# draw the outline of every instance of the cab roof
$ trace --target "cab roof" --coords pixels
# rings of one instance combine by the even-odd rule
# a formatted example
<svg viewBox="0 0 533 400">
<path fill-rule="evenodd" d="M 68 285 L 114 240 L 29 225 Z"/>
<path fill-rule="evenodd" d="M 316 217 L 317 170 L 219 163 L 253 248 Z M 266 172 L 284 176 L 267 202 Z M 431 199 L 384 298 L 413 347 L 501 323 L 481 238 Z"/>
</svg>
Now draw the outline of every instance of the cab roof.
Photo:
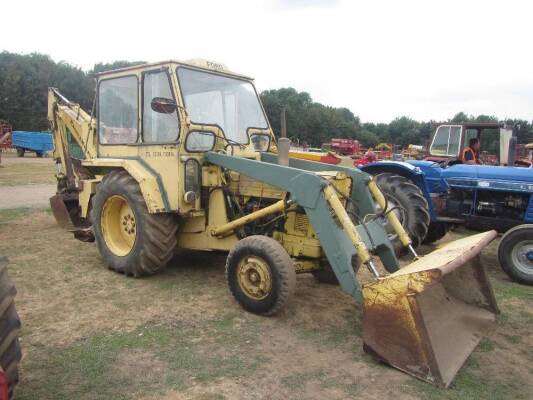
<svg viewBox="0 0 533 400">
<path fill-rule="evenodd" d="M 459 123 L 451 122 L 445 122 L 441 123 L 436 123 L 433 125 L 437 127 L 442 125 L 451 126 L 462 126 L 466 128 L 467 129 L 498 129 L 503 126 L 502 125 L 501 123 L 495 122 L 457 122 Z"/>
<path fill-rule="evenodd" d="M 254 78 L 230 71 L 225 64 L 199 58 L 195 58 L 187 61 L 169 60 L 151 63 L 141 64 L 95 73 L 95 77 L 100 77 L 115 74 L 121 72 L 144 69 L 171 64 L 178 66 L 180 65 L 208 72 L 214 72 L 233 76 L 238 78 L 252 81 Z"/>
</svg>

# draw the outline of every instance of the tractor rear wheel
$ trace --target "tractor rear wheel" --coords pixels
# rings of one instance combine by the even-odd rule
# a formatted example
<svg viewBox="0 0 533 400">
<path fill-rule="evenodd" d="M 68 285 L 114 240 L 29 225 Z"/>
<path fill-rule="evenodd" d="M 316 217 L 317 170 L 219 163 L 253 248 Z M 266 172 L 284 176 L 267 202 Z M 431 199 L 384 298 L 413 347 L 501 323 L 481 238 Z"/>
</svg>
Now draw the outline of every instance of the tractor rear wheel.
<svg viewBox="0 0 533 400">
<path fill-rule="evenodd" d="M 515 227 L 505 233 L 500 241 L 498 248 L 498 256 L 501 267 L 507 275 L 517 282 L 529 285 L 533 285 L 533 224 L 524 224 Z"/>
<path fill-rule="evenodd" d="M 243 308 L 254 313 L 264 315 L 273 315 L 283 308 L 294 294 L 296 282 L 296 273 L 291 258 L 281 244 L 269 237 L 260 235 L 253 235 L 240 240 L 230 252 L 227 258 L 226 267 L 226 278 L 232 295 Z"/>
<path fill-rule="evenodd" d="M 15 308 L 14 299 L 16 293 L 16 289 L 8 275 L 7 266 L 7 259 L 3 256 L 0 260 L 0 367 L 2 368 L 4 376 L 7 382 L 9 400 L 13 395 L 13 390 L 19 379 L 18 366 L 21 359 L 21 351 L 18 337 L 20 331 L 21 325 L 19 317 Z"/>
<path fill-rule="evenodd" d="M 414 247 L 418 247 L 426 236 L 430 222 L 429 206 L 420 188 L 404 177 L 390 173 L 382 173 L 375 176 L 376 182 L 386 198 L 388 202 L 388 209 L 396 213 L 401 222 L 411 239 Z"/>
<path fill-rule="evenodd" d="M 170 214 L 150 214 L 147 208 L 138 183 L 125 171 L 113 171 L 106 176 L 100 184 L 92 200 L 91 218 L 93 223 L 94 234 L 98 249 L 106 265 L 117 272 L 136 277 L 154 274 L 165 267 L 172 257 L 177 244 L 176 235 L 178 225 L 174 216 Z"/>
<path fill-rule="evenodd" d="M 448 231 L 449 227 L 447 224 L 437 222 L 435 223 L 431 223 L 429 226 L 427 234 L 423 241 L 423 244 L 430 244 L 435 242 L 441 239 L 445 236 Z"/>
</svg>

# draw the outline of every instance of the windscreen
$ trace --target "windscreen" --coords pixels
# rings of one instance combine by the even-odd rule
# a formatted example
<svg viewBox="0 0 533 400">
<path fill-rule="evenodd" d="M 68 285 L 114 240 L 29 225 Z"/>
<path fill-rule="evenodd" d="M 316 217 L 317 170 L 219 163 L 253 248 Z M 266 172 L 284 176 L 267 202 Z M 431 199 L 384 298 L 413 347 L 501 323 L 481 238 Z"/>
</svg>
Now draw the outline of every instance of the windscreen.
<svg viewBox="0 0 533 400">
<path fill-rule="evenodd" d="M 206 72 L 180 67 L 177 71 L 181 90 L 187 112 L 194 123 L 205 124 L 215 124 L 221 127 L 227 139 L 243 144 L 248 143 L 249 139 L 247 133 L 248 128 L 268 128 L 267 122 L 253 86 L 250 82 Z"/>
</svg>

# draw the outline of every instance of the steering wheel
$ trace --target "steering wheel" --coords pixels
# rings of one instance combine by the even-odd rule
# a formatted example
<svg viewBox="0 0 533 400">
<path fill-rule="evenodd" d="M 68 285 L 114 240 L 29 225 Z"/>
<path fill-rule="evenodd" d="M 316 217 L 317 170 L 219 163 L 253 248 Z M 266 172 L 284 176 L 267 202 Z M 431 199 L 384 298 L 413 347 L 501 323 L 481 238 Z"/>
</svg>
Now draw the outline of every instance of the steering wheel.
<svg viewBox="0 0 533 400">
<path fill-rule="evenodd" d="M 442 162 L 441 165 L 442 168 L 447 168 L 454 165 L 461 164 L 463 163 L 460 159 L 456 157 L 452 157 Z"/>
<path fill-rule="evenodd" d="M 224 152 L 227 154 L 228 154 L 228 150 L 227 152 L 228 147 L 231 148 L 231 151 L 230 155 L 233 156 L 234 154 L 234 145 L 231 143 L 227 143 L 224 148 Z"/>
<path fill-rule="evenodd" d="M 527 161 L 521 160 L 515 160 L 514 165 L 516 167 L 520 167 L 529 168 L 533 167 L 533 164 Z"/>
</svg>

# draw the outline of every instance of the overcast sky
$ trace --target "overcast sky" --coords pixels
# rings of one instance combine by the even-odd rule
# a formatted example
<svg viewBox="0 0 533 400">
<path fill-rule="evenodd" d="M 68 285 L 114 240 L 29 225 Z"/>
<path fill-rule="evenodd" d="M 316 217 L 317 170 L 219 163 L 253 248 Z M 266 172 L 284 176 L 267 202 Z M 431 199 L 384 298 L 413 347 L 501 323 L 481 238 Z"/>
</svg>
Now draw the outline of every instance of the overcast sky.
<svg viewBox="0 0 533 400">
<path fill-rule="evenodd" d="M 315 101 L 334 106 L 347 106 L 364 121 L 385 122 L 403 114 L 419 120 L 443 120 L 460 111 L 533 120 L 533 1 L 493 1 L 430 1 L 337 1 L 317 0 L 233 1 L 229 0 L 149 1 L 28 1 L 3 1 L 0 34 L 0 50 L 25 53 L 38 52 L 49 54 L 56 61 L 64 60 L 88 70 L 97 62 L 110 62 L 119 59 L 157 61 L 168 59 L 184 60 L 197 57 L 223 62 L 234 71 L 255 77 L 258 90 L 290 86 L 310 93 Z"/>
</svg>

